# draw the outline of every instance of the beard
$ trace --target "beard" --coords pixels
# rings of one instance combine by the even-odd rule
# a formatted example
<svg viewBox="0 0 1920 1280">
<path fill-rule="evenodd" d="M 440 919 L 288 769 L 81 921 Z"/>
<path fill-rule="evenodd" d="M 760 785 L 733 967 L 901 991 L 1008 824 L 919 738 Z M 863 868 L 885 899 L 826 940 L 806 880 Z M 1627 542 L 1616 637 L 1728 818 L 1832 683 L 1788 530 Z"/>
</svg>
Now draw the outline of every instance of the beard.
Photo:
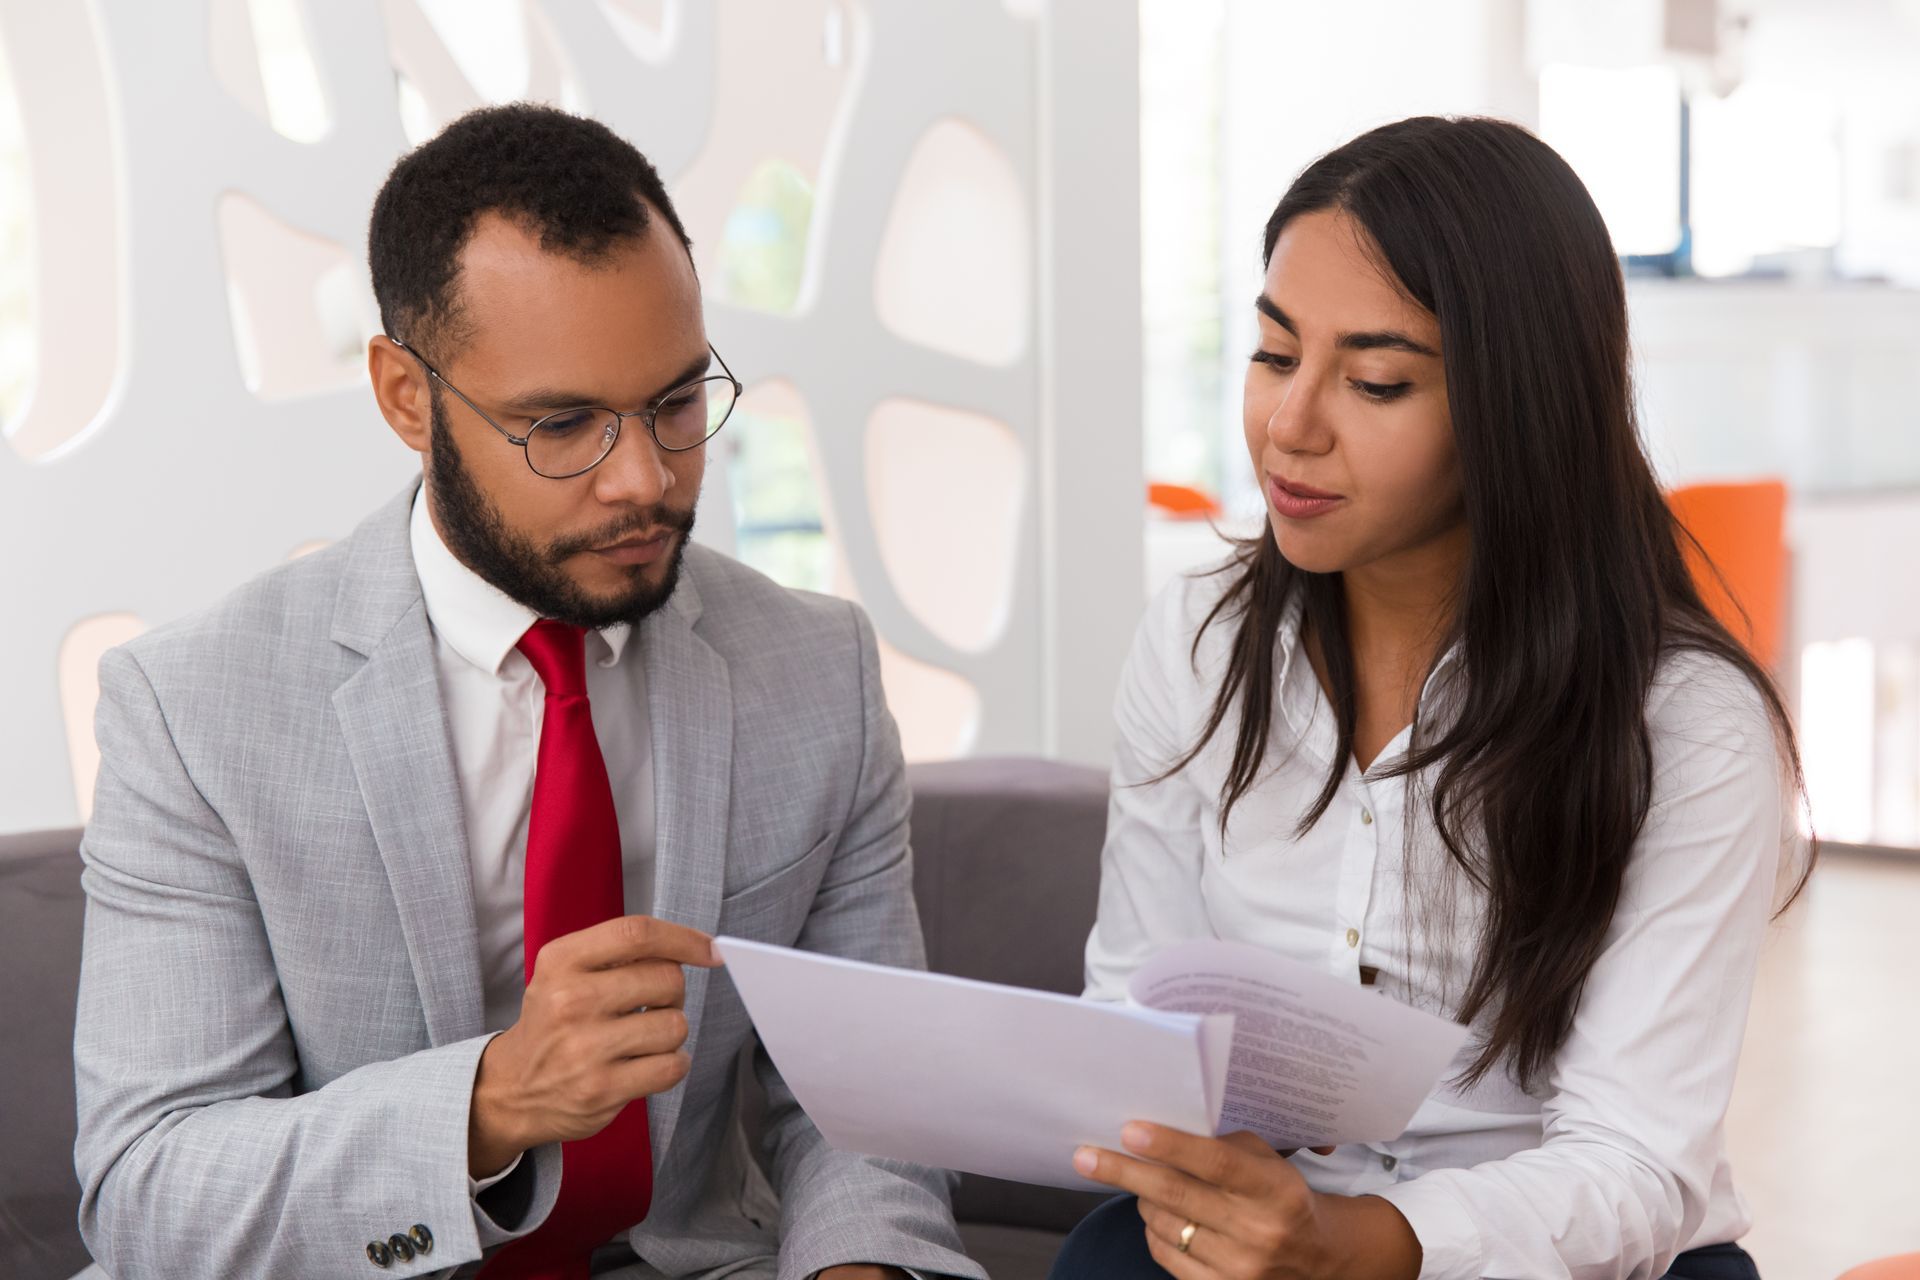
<svg viewBox="0 0 1920 1280">
<path fill-rule="evenodd" d="M 637 625 L 665 604 L 677 586 L 684 549 L 695 522 L 694 508 L 678 509 L 662 505 L 637 510 L 592 533 L 559 539 L 544 548 L 508 527 L 501 513 L 468 473 L 453 437 L 438 388 L 432 392 L 432 434 L 427 470 L 433 507 L 443 537 L 456 557 L 491 585 L 541 617 L 595 630 L 622 624 Z M 644 579 L 645 566 L 634 566 L 628 586 L 611 597 L 596 597 L 582 590 L 565 572 L 564 562 L 576 554 L 644 530 L 666 527 L 677 532 L 664 577 L 657 585 Z"/>
</svg>

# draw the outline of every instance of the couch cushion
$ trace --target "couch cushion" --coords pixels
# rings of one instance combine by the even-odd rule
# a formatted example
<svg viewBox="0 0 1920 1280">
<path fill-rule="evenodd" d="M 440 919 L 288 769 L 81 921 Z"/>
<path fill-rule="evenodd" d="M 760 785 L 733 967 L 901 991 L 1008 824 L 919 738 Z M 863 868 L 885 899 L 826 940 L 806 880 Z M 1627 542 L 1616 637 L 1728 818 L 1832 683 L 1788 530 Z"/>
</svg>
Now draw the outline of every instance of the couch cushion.
<svg viewBox="0 0 1920 1280">
<path fill-rule="evenodd" d="M 916 896 L 927 940 L 929 967 L 936 972 L 1071 994 L 1082 990 L 1084 946 L 1094 920 L 1109 787 L 1105 774 L 1088 767 L 1038 759 L 1004 758 L 930 763 L 909 767 Z"/>
<path fill-rule="evenodd" d="M 73 1169 L 75 1114 L 72 1049 L 83 917 L 77 830 L 0 837 L 0 930 L 6 974 L 0 991 L 0 1081 L 5 1081 L 6 1149 L 0 1164 L 0 1276 L 29 1280 L 64 1280 L 89 1264 L 76 1222 L 80 1190 Z"/>
</svg>

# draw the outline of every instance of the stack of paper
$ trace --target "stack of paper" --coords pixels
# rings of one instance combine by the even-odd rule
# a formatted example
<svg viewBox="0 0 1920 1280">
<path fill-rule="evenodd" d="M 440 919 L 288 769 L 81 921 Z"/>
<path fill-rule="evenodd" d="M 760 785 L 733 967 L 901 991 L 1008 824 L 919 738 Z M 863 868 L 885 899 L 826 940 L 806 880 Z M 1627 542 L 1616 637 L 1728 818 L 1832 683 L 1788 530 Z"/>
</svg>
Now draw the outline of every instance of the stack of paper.
<svg viewBox="0 0 1920 1280">
<path fill-rule="evenodd" d="M 823 1135 L 839 1149 L 1043 1185 L 1087 1187 L 1070 1163 L 1078 1144 L 1116 1147 L 1122 1124 L 1141 1119 L 1201 1134 L 1250 1129 L 1280 1148 L 1385 1140 L 1398 1135 L 1458 1050 L 1466 1029 L 1256 948 L 1224 942 L 1187 943 L 1158 956 L 1135 977 L 1129 1004 L 1107 1004 L 723 938 L 717 945 L 775 1064 Z"/>
</svg>

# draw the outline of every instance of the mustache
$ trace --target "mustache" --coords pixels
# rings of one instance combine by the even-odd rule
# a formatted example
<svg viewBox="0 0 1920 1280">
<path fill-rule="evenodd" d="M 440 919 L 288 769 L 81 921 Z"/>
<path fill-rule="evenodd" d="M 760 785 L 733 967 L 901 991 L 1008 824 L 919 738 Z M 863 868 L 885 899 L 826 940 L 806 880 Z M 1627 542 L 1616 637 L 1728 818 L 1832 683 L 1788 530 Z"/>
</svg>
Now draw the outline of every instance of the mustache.
<svg viewBox="0 0 1920 1280">
<path fill-rule="evenodd" d="M 684 535 L 690 534 L 695 525 L 695 511 L 693 507 L 677 508 L 662 504 L 638 510 L 596 530 L 559 539 L 550 545 L 547 554 L 549 561 L 557 564 L 578 553 L 600 547 L 646 531 L 664 529 Z"/>
</svg>

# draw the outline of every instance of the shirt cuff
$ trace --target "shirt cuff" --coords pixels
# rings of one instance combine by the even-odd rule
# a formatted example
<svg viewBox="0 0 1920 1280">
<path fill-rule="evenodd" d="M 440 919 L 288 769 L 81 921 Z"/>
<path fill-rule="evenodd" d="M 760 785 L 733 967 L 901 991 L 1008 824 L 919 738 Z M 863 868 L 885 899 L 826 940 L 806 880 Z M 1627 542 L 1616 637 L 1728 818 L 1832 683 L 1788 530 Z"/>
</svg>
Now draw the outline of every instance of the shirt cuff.
<svg viewBox="0 0 1920 1280">
<path fill-rule="evenodd" d="M 1483 1246 L 1469 1207 L 1431 1175 L 1405 1181 L 1370 1193 L 1392 1204 L 1406 1218 L 1422 1248 L 1423 1258 L 1418 1280 L 1477 1280 L 1483 1273 Z"/>
<path fill-rule="evenodd" d="M 479 1180 L 469 1176 L 470 1195 L 477 1198 L 480 1194 L 510 1176 L 518 1167 L 524 1157 L 524 1152 L 515 1156 L 512 1161 L 499 1172 Z"/>
</svg>

